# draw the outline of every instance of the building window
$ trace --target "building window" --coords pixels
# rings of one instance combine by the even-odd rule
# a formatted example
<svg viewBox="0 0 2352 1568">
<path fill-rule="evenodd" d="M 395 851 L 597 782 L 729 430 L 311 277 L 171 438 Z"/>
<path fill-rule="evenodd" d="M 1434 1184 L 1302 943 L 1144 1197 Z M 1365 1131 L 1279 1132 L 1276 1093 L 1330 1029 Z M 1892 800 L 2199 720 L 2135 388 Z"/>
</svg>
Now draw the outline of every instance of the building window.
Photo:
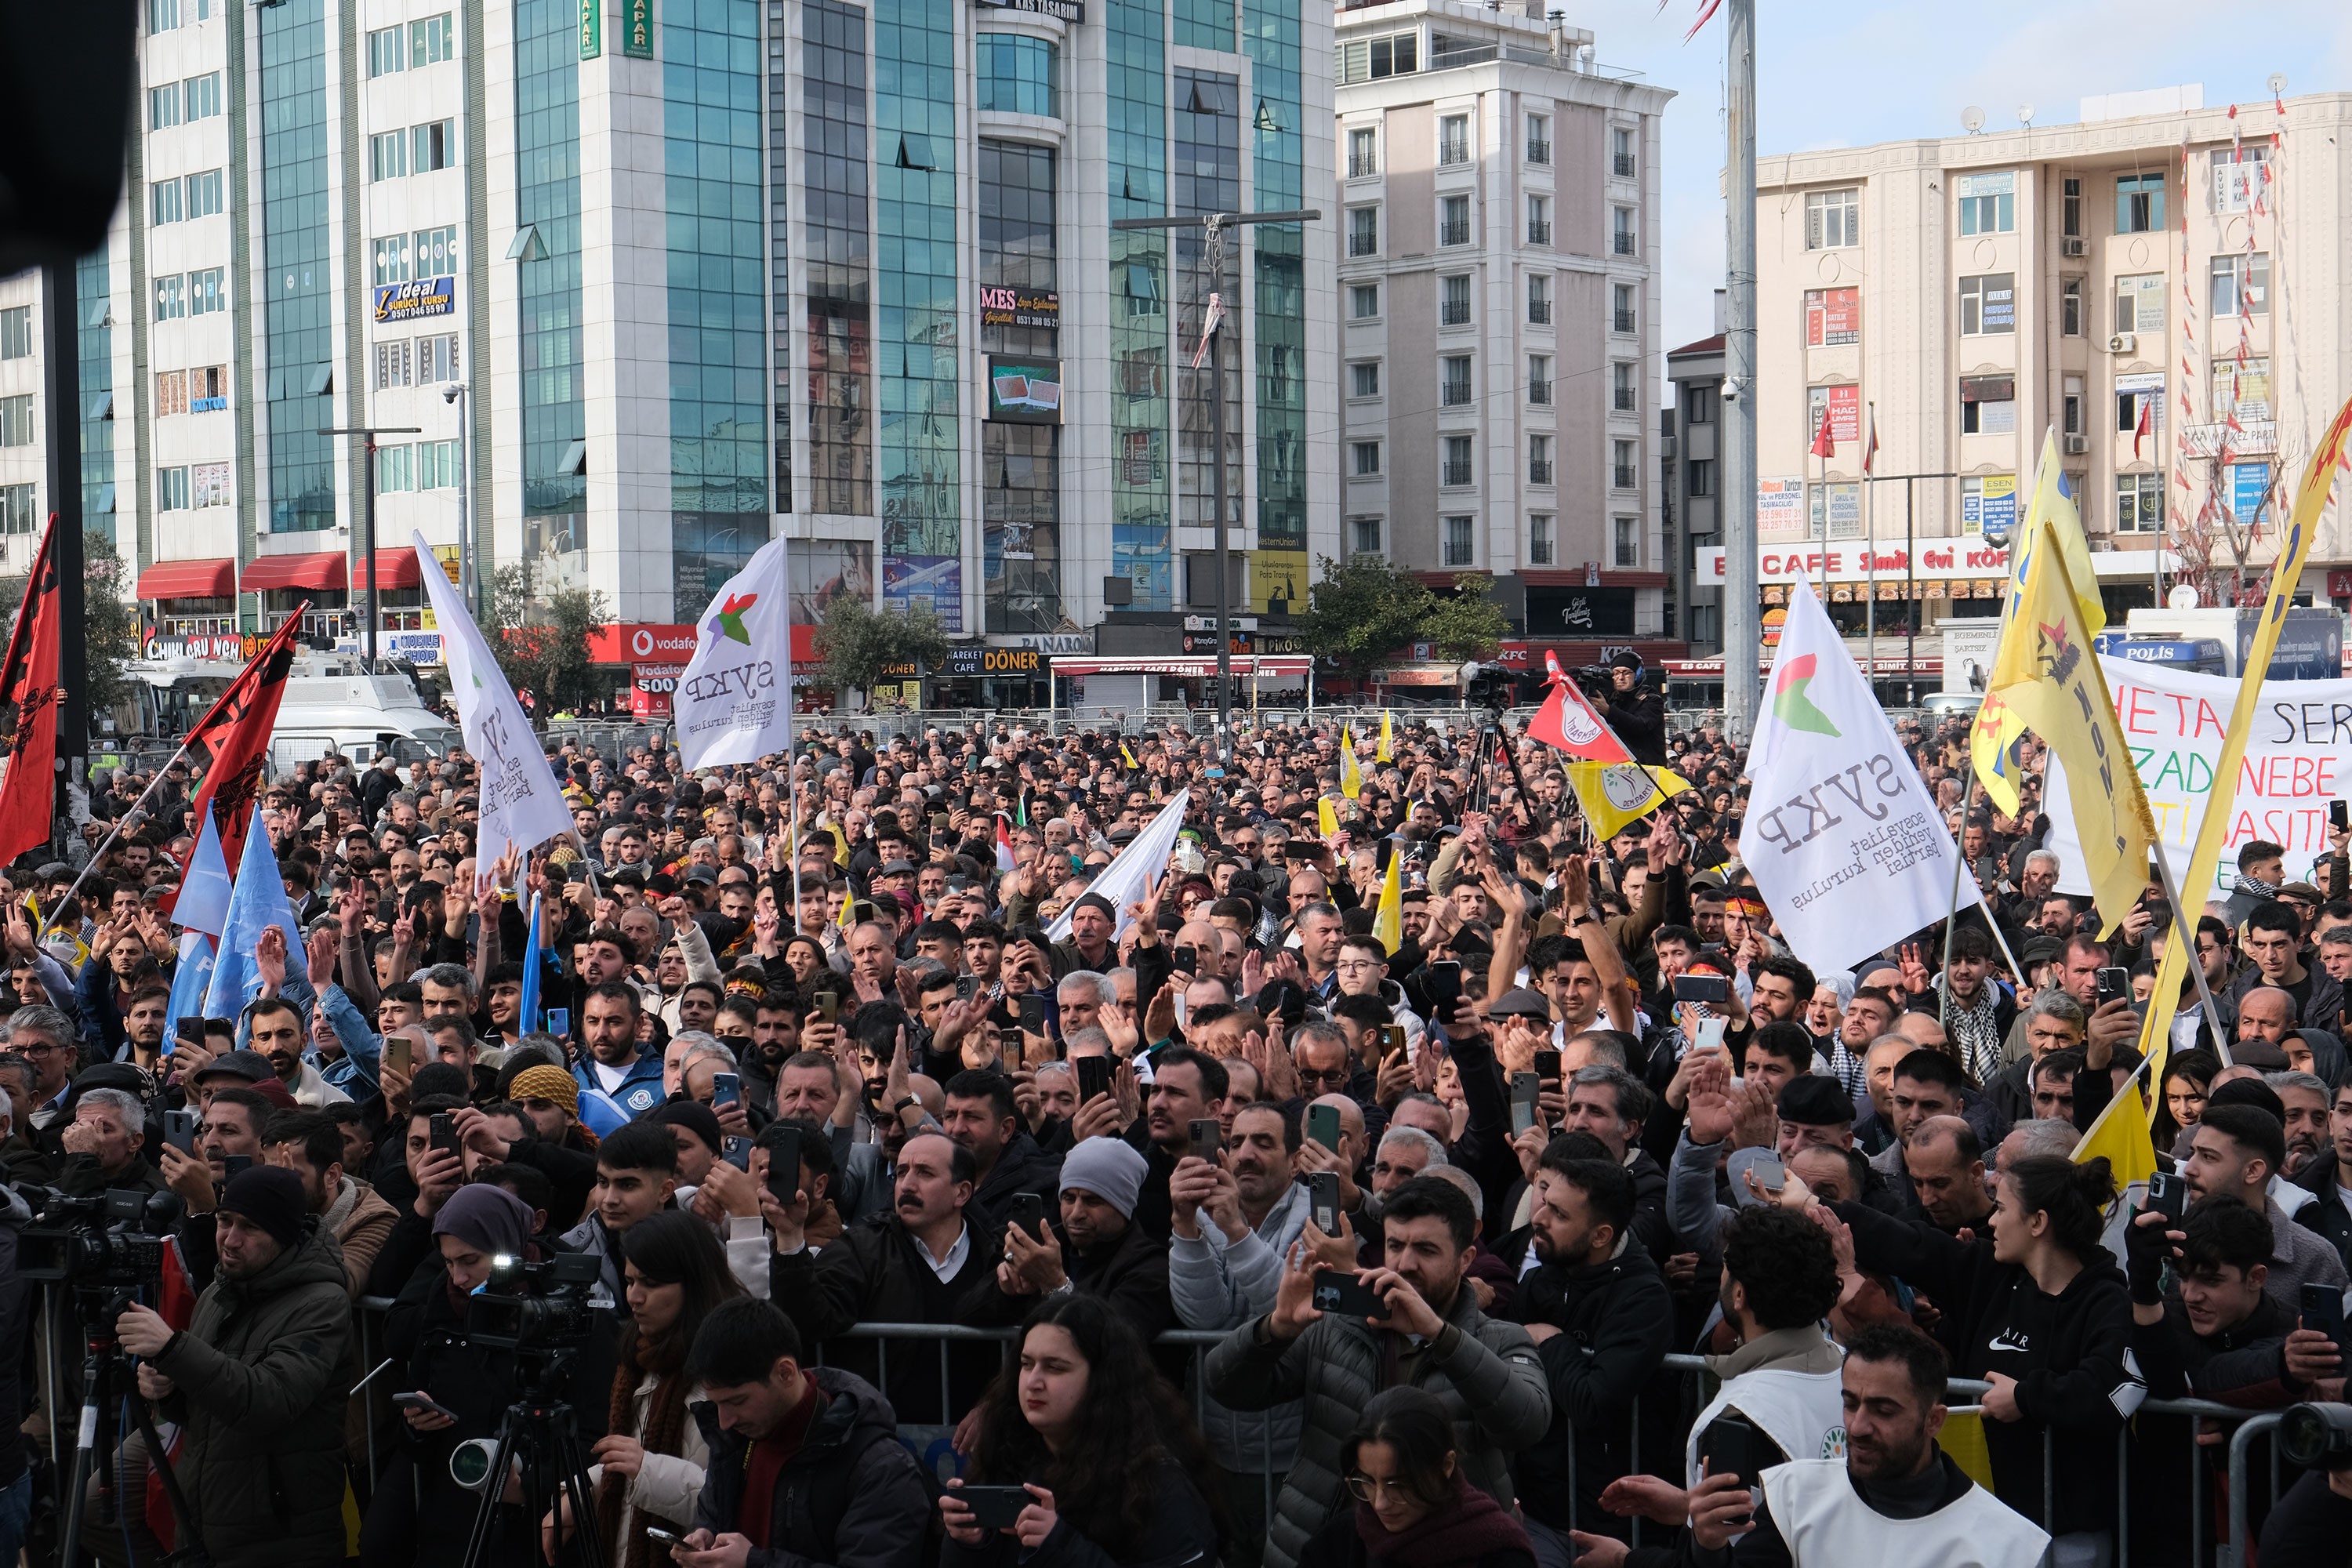
<svg viewBox="0 0 2352 1568">
<path fill-rule="evenodd" d="M 1441 277 L 1441 304 L 1440 325 L 1444 326 L 1466 325 L 1470 320 L 1470 278 L 1466 275 L 1454 275 Z"/>
<path fill-rule="evenodd" d="M 409 23 L 412 69 L 454 58 L 454 14 L 444 13 L 438 16 L 421 19 Z"/>
<path fill-rule="evenodd" d="M 2156 383 L 2151 386 L 2117 387 L 2116 394 L 2116 430 L 2124 437 L 2136 437 L 2143 411 L 2147 414 L 2151 431 L 2160 430 L 2163 421 L 2163 394 L 2160 374 L 2139 378 Z"/>
<path fill-rule="evenodd" d="M 2165 326 L 2164 277 L 2160 272 L 2117 277 L 2116 282 L 2114 329 L 2118 333 L 2161 332 Z"/>
<path fill-rule="evenodd" d="M 1635 516 L 1619 514 L 1612 519 L 1612 564 L 1618 568 L 1637 568 L 1640 563 L 1640 535 L 1638 520 Z"/>
<path fill-rule="evenodd" d="M 1466 115 L 1447 115 L 1439 120 L 1439 163 L 1441 166 L 1466 164 L 1470 161 L 1468 119 Z"/>
<path fill-rule="evenodd" d="M 0 532 L 14 535 L 29 534 L 34 531 L 36 511 L 36 486 L 28 482 L 0 487 Z"/>
<path fill-rule="evenodd" d="M 1630 491 L 1638 486 L 1638 462 L 1636 443 L 1629 439 L 1612 440 L 1612 489 Z"/>
<path fill-rule="evenodd" d="M 0 310 L 0 360 L 29 357 L 33 351 L 30 305 Z"/>
<path fill-rule="evenodd" d="M 1468 566 L 1474 563 L 1474 519 L 1467 515 L 1454 514 L 1442 517 L 1442 539 L 1443 564 L 1449 566 Z"/>
<path fill-rule="evenodd" d="M 369 136 L 370 180 L 378 181 L 404 176 L 408 173 L 409 132 L 403 130 Z"/>
<path fill-rule="evenodd" d="M 368 75 L 371 79 L 405 69 L 407 58 L 406 33 L 404 24 L 370 32 L 366 38 Z"/>
<path fill-rule="evenodd" d="M 1358 320 L 1374 319 L 1380 315 L 1379 288 L 1376 284 L 1350 285 L 1349 291 L 1351 318 Z"/>
<path fill-rule="evenodd" d="M 1956 179 L 1959 214 L 1959 232 L 1963 237 L 2014 233 L 2014 197 L 2016 176 L 2013 170 L 1996 173 L 1962 175 Z"/>
<path fill-rule="evenodd" d="M 1615 412 L 1634 412 L 1638 410 L 1637 367 L 1633 362 L 1613 362 L 1612 368 L 1612 406 Z"/>
<path fill-rule="evenodd" d="M 2014 274 L 2003 273 L 1963 277 L 1959 282 L 1959 331 L 1962 336 L 2014 334 L 2015 327 Z"/>
<path fill-rule="evenodd" d="M 2062 183 L 2062 232 L 2064 237 L 2080 239 L 2084 237 L 2083 204 L 2083 180 L 2079 177 L 2064 177 Z"/>
<path fill-rule="evenodd" d="M 1349 162 L 1349 175 L 1352 178 L 1367 177 L 1378 174 L 1377 130 L 1370 128 L 1350 129 L 1348 134 Z"/>
<path fill-rule="evenodd" d="M 1354 554 L 1378 554 L 1381 549 L 1381 519 L 1374 516 L 1354 516 L 1349 519 L 1349 553 Z"/>
<path fill-rule="evenodd" d="M 226 365 L 191 368 L 186 374 L 190 412 L 197 413 L 218 411 L 226 408 L 227 374 Z"/>
<path fill-rule="evenodd" d="M 1528 279 L 1528 321 L 1533 325 L 1549 325 L 1552 319 L 1551 298 L 1551 279 L 1547 274 L 1530 274 Z"/>
<path fill-rule="evenodd" d="M 1634 288 L 1632 284 L 1619 283 L 1612 286 L 1612 332 L 1622 335 L 1633 334 L 1637 329 L 1634 305 Z"/>
<path fill-rule="evenodd" d="M 155 505 L 158 511 L 184 510 L 190 509 L 189 470 L 184 466 L 155 469 Z"/>
<path fill-rule="evenodd" d="M 1636 175 L 1634 132 L 1631 127 L 1612 127 L 1611 132 L 1612 153 L 1612 172 L 1615 177 L 1631 179 Z"/>
<path fill-rule="evenodd" d="M 147 8 L 149 29 L 150 33 L 160 33 L 176 29 L 181 24 L 181 0 L 148 0 Z"/>
<path fill-rule="evenodd" d="M 1349 209 L 1349 253 L 1350 257 L 1375 257 L 1379 250 L 1379 208 L 1375 206 L 1360 206 Z"/>
<path fill-rule="evenodd" d="M 982 32 L 977 37 L 978 107 L 984 111 L 1024 113 L 1047 118 L 1059 118 L 1059 47 L 1054 41 L 1015 34 Z"/>
<path fill-rule="evenodd" d="M 1381 472 L 1381 443 L 1377 441 L 1360 441 L 1351 443 L 1351 473 L 1358 477 L 1376 477 Z"/>
<path fill-rule="evenodd" d="M 379 495 L 413 491 L 416 487 L 413 448 L 407 445 L 378 447 L 375 454 L 377 462 L 376 487 Z"/>
<path fill-rule="evenodd" d="M 459 269 L 461 259 L 457 246 L 457 227 L 452 225 L 415 232 L 414 236 L 415 274 L 419 279 L 453 276 Z"/>
<path fill-rule="evenodd" d="M 1530 485 L 1549 486 L 1553 483 L 1552 437 L 1547 434 L 1530 434 L 1528 439 L 1528 480 Z"/>
<path fill-rule="evenodd" d="M 410 279 L 410 236 L 404 234 L 373 240 L 371 245 L 372 282 L 377 286 L 404 282 Z"/>
<path fill-rule="evenodd" d="M 228 305 L 225 268 L 213 268 L 187 273 L 188 314 L 197 316 L 226 310 Z"/>
<path fill-rule="evenodd" d="M 151 131 L 171 128 L 182 123 L 181 83 L 172 82 L 148 89 Z"/>
<path fill-rule="evenodd" d="M 2119 532 L 2145 532 L 2157 531 L 2163 526 L 2165 495 L 2163 475 L 2152 472 L 2117 475 L 2116 484 L 2116 531 Z"/>
<path fill-rule="evenodd" d="M 1612 209 L 1612 254 L 1625 257 L 1636 255 L 1636 235 L 1635 210 L 1628 206 L 1618 206 Z"/>
<path fill-rule="evenodd" d="M 1350 366 L 1351 387 L 1350 395 L 1357 398 L 1370 398 L 1380 396 L 1380 361 L 1353 362 Z"/>
<path fill-rule="evenodd" d="M 224 171 L 215 170 L 185 175 L 184 214 L 190 219 L 219 215 L 224 209 Z"/>
<path fill-rule="evenodd" d="M 184 185 L 179 179 L 151 182 L 151 222 L 154 226 L 183 221 Z"/>
<path fill-rule="evenodd" d="M 1417 68 L 1417 35 L 1412 31 L 1378 37 L 1343 42 L 1336 47 L 1336 75 L 1342 84 L 1413 73 Z"/>
<path fill-rule="evenodd" d="M 1527 119 L 1526 162 L 1532 165 L 1549 165 L 1551 160 L 1549 116 L 1530 113 Z"/>
<path fill-rule="evenodd" d="M 29 393 L 0 398 L 0 447 L 23 447 L 34 444 L 33 396 Z"/>
<path fill-rule="evenodd" d="M 1690 385 L 1685 388 L 1683 395 L 1685 410 L 1685 423 L 1689 426 L 1700 426 L 1714 423 L 1717 393 L 1712 385 Z"/>
<path fill-rule="evenodd" d="M 380 342 L 375 345 L 375 387 L 381 389 L 409 386 L 414 384 L 412 346 L 407 339 Z"/>
<path fill-rule="evenodd" d="M 2062 279 L 2061 291 L 2061 334 L 2067 337 L 2081 337 L 2084 332 L 2084 279 L 2079 277 L 2069 277 Z"/>
<path fill-rule="evenodd" d="M 1551 356 L 1547 354 L 1530 354 L 1528 358 L 1528 401 L 1532 405 L 1543 405 L 1551 404 L 1552 399 Z"/>
<path fill-rule="evenodd" d="M 1694 498 L 1711 497 L 1715 492 L 1715 467 L 1713 459 L 1689 459 L 1686 465 L 1687 493 Z"/>
<path fill-rule="evenodd" d="M 1554 516 L 1548 513 L 1534 513 L 1528 517 L 1528 542 L 1529 564 L 1540 566 L 1552 564 L 1554 552 Z"/>
<path fill-rule="evenodd" d="M 2116 231 L 2120 233 L 2148 233 L 2165 230 L 2165 191 L 2168 176 L 2159 173 L 2119 177 L 2116 183 Z"/>
<path fill-rule="evenodd" d="M 1806 249 L 1812 250 L 1846 247 L 1858 245 L 1858 188 L 1813 192 L 1806 195 Z"/>
<path fill-rule="evenodd" d="M 1442 440 L 1443 467 L 1442 485 L 1454 488 L 1468 487 L 1474 483 L 1475 475 L 1472 436 L 1445 436 Z"/>
<path fill-rule="evenodd" d="M 2217 256 L 2210 260 L 2210 309 L 2212 318 L 2266 315 L 2270 264 L 2266 252 Z"/>
<path fill-rule="evenodd" d="M 1441 226 L 1440 242 L 1442 246 L 1455 247 L 1467 245 L 1471 239 L 1470 198 L 1466 195 L 1444 196 L 1441 201 Z"/>
<path fill-rule="evenodd" d="M 185 79 L 182 86 L 183 107 L 185 121 L 190 122 L 218 116 L 223 112 L 221 73 L 213 72 Z"/>
<path fill-rule="evenodd" d="M 174 371 L 157 374 L 154 379 L 155 415 L 159 417 L 188 413 L 186 376 L 184 372 Z"/>
<path fill-rule="evenodd" d="M 450 167 L 455 161 L 456 142 L 454 119 L 416 125 L 412 130 L 413 144 L 410 168 L 412 173 L 425 173 Z"/>
<path fill-rule="evenodd" d="M 2062 433 L 2071 437 L 2080 437 L 2087 434 L 2084 420 L 2084 384 L 2082 376 L 2069 375 L 2063 378 L 2062 418 Z"/>
<path fill-rule="evenodd" d="M 1550 201 L 1547 195 L 1531 195 L 1527 197 L 1527 244 L 1533 246 L 1548 246 L 1551 243 L 1552 226 L 1549 214 Z"/>
<path fill-rule="evenodd" d="M 2211 153 L 2214 205 L 2217 211 L 2233 213 L 2248 211 L 2259 198 L 2265 185 L 2264 163 L 2268 149 L 2260 142 L 2247 142 Z"/>
<path fill-rule="evenodd" d="M 181 274 L 158 276 L 153 281 L 154 296 L 154 320 L 158 321 L 179 319 L 186 315 L 185 279 Z"/>
<path fill-rule="evenodd" d="M 2266 356 L 2251 356 L 2242 360 L 2232 358 L 2215 363 L 2210 369 L 2210 416 L 2216 423 L 2235 419 L 2242 424 L 2270 420 L 2273 416 L 2270 359 Z"/>
<path fill-rule="evenodd" d="M 458 338 L 452 332 L 415 339 L 416 375 L 419 385 L 444 384 L 459 379 Z"/>
<path fill-rule="evenodd" d="M 2009 376 L 1962 377 L 1959 384 L 1961 413 L 1961 434 L 2013 435 L 2016 429 L 2015 378 Z"/>
<path fill-rule="evenodd" d="M 1447 355 L 1441 358 L 1441 405 L 1449 407 L 1468 405 L 1472 401 L 1472 361 L 1469 355 Z"/>
<path fill-rule="evenodd" d="M 233 504 L 230 478 L 232 465 L 224 462 L 191 465 L 190 471 L 191 505 L 194 508 L 226 507 Z M 406 590 L 413 595 L 418 590 Z"/>
</svg>

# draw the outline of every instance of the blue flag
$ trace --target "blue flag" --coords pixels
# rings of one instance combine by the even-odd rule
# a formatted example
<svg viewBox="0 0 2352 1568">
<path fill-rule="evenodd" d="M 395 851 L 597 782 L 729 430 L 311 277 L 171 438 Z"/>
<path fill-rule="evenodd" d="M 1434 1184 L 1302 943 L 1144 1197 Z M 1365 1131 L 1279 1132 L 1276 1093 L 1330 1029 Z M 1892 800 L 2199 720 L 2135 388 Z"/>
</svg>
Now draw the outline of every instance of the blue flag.
<svg viewBox="0 0 2352 1568">
<path fill-rule="evenodd" d="M 274 925 L 286 935 L 288 981 L 307 980 L 307 963 L 302 931 L 292 911 L 267 831 L 255 823 L 247 832 L 207 996 L 206 1016 L 236 1018 L 257 996 L 263 983 L 254 953 L 262 932 Z"/>
<path fill-rule="evenodd" d="M 529 908 L 529 924 L 520 985 L 520 1000 L 518 1025 L 518 1037 L 539 1031 L 540 1024 L 542 953 L 541 939 L 541 893 L 533 892 Z"/>
<path fill-rule="evenodd" d="M 224 928 L 233 887 L 224 858 L 217 824 L 210 810 L 201 813 L 202 829 L 190 858 L 173 908 L 173 921 L 183 929 L 218 936 Z"/>
<path fill-rule="evenodd" d="M 212 938 L 200 930 L 186 930 L 181 935 L 162 1050 L 167 1056 L 176 1047 L 178 1018 L 204 1015 L 209 984 L 215 963 Z"/>
</svg>

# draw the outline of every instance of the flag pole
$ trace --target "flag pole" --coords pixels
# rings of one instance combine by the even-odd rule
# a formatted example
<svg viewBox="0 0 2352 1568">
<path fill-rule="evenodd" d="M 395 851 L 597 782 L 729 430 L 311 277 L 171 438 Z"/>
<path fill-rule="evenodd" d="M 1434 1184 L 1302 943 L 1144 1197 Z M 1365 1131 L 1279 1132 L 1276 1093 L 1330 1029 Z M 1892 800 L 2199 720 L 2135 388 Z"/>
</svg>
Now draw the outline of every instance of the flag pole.
<svg viewBox="0 0 2352 1568">
<path fill-rule="evenodd" d="M 2190 917 L 2185 906 L 2160 839 L 2153 855 L 2162 884 L 2175 912 L 2174 931 L 2176 938 L 2184 932 L 2192 948 L 2184 957 L 2184 963 L 2194 980 L 2201 1008 L 2225 1066 L 2230 1065 L 2228 1043 L 2215 1000 L 2210 990 L 2200 955 L 2194 950 L 2197 934 L 2197 921 Z"/>
<path fill-rule="evenodd" d="M 1965 836 L 1975 786 L 1973 748 L 1965 769 L 1960 830 L 1955 837 L 1955 869 L 1939 966 L 1945 983 L 1937 1011 L 1938 1022 L 1947 1022 L 1951 999 L 1950 975 L 1954 930 L 1960 903 L 1959 889 L 1966 868 Z"/>
</svg>

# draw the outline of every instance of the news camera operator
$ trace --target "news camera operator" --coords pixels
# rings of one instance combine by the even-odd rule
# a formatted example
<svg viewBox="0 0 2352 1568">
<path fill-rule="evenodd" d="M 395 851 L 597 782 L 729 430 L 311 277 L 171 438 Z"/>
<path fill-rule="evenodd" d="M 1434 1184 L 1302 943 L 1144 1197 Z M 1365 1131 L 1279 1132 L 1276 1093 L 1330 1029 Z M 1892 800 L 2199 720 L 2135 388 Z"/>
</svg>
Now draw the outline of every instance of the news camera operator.
<svg viewBox="0 0 2352 1568">
<path fill-rule="evenodd" d="M 1621 649 L 1609 660 L 1610 685 L 1604 716 L 1637 763 L 1652 766 L 1665 766 L 1666 717 L 1662 695 L 1643 684 L 1643 661 L 1630 650 Z"/>
<path fill-rule="evenodd" d="M 340 1247 L 308 1211 L 300 1178 L 287 1169 L 257 1166 L 232 1178 L 218 1202 L 215 1236 L 217 1275 L 199 1299 L 188 1329 L 179 1331 L 147 1306 L 130 1305 L 116 1321 L 121 1347 L 139 1358 L 138 1388 L 183 1435 L 173 1463 L 187 1494 L 204 1550 L 217 1568 L 302 1568 L 340 1560 L 344 1552 L 342 1445 L 351 1312 Z M 93 1513 L 82 1544 L 95 1553 L 121 1543 L 116 1527 L 99 1527 Z M 123 1493 L 134 1502 L 144 1494 L 134 1476 Z"/>
</svg>

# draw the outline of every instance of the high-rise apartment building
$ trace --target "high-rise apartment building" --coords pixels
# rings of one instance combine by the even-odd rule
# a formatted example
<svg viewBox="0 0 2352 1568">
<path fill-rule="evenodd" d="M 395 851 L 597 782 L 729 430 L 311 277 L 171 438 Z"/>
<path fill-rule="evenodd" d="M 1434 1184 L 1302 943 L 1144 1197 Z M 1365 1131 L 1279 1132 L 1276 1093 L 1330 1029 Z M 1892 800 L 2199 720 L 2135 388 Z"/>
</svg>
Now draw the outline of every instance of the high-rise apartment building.
<svg viewBox="0 0 2352 1568">
<path fill-rule="evenodd" d="M 1343 545 L 1447 581 L 1459 572 L 1493 574 L 1496 596 L 1532 638 L 1661 637 L 1666 574 L 1661 559 L 1655 446 L 1659 378 L 1659 129 L 1669 92 L 1592 62 L 1592 35 L 1547 21 L 1540 5 L 1476 5 L 1455 0 L 1391 0 L 1341 9 L 1337 26 Z"/>
<path fill-rule="evenodd" d="M 136 566 L 143 605 L 167 633 L 257 630 L 307 597 L 331 630 L 351 633 L 369 479 L 391 627 L 420 625 L 410 531 L 455 552 L 461 499 L 469 503 L 488 583 L 599 590 L 621 624 L 691 623 L 718 583 L 776 532 L 793 538 L 797 622 L 846 593 L 886 607 L 930 605 L 961 639 L 1055 647 L 1090 635 L 1113 603 L 1137 639 L 1175 647 L 1184 609 L 1212 600 L 1208 377 L 1191 367 L 1211 292 L 1224 300 L 1225 444 L 1239 614 L 1303 603 L 1313 554 L 1338 552 L 1332 222 L 1237 228 L 1212 280 L 1196 229 L 1113 233 L 1115 217 L 1311 207 L 1330 181 L 1329 13 L 1287 0 L 142 0 L 141 116 L 110 245 L 81 268 L 86 509 Z M 37 420 L 16 401 L 42 339 L 28 278 L 0 288 L 0 536 L 39 513 Z"/>
</svg>

